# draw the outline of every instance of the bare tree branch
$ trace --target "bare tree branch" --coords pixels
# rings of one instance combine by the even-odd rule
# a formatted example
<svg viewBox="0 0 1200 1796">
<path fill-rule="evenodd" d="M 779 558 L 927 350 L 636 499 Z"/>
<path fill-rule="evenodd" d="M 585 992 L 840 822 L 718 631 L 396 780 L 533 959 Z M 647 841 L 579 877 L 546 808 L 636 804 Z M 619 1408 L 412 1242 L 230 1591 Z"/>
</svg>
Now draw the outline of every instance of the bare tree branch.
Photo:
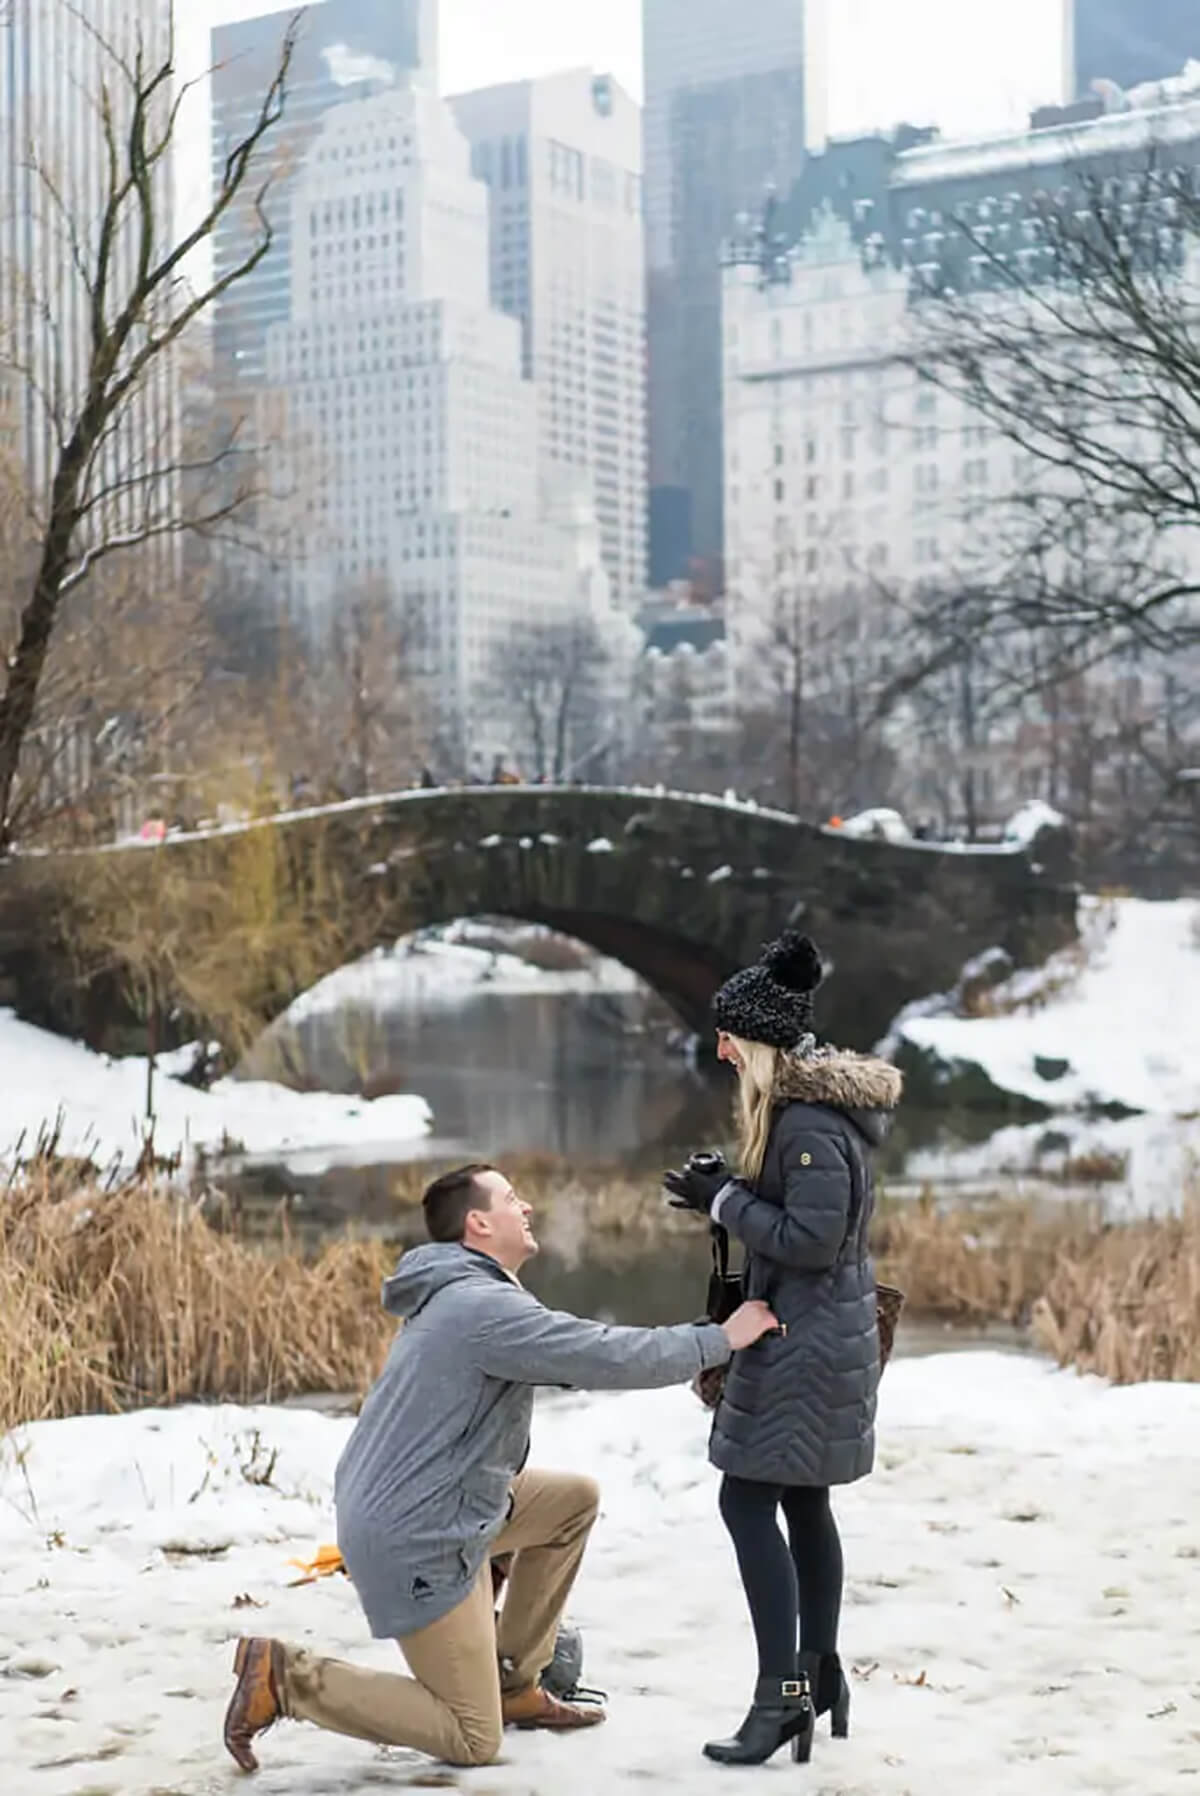
<svg viewBox="0 0 1200 1796">
<path fill-rule="evenodd" d="M 214 529 L 230 518 L 244 494 L 200 511 L 193 520 L 180 512 L 173 488 L 183 469 L 169 447 L 150 445 L 145 467 L 126 466 L 98 492 L 89 490 L 98 451 L 139 454 L 123 425 L 133 423 L 136 398 L 197 318 L 258 266 L 274 239 L 265 206 L 271 176 L 257 182 L 252 199 L 256 238 L 231 269 L 187 295 L 181 277 L 189 256 L 213 234 L 246 187 L 258 153 L 283 115 L 302 14 L 293 16 L 283 35 L 279 60 L 252 124 L 231 150 L 204 215 L 172 245 L 160 245 L 159 187 L 169 167 L 168 152 L 179 120 L 182 95 L 174 93 L 174 17 L 171 11 L 166 52 L 152 59 L 140 34 L 133 56 L 125 56 L 90 23 L 73 0 L 58 0 L 100 48 L 114 75 L 102 81 L 98 98 L 98 158 L 103 171 L 104 195 L 94 250 L 88 253 L 84 220 L 72 212 L 71 196 L 40 167 L 36 170 L 52 214 L 66 224 L 70 269 L 80 281 L 88 311 L 87 368 L 77 391 L 60 390 L 46 411 L 57 441 L 31 590 L 5 663 L 0 691 L 0 849 L 11 840 L 13 795 L 23 746 L 35 715 L 39 690 L 64 597 L 79 587 L 98 563 L 117 553 L 166 538 L 185 528 Z M 113 500 L 140 494 L 139 518 L 115 520 Z M 31 356 L 23 378 L 37 381 L 36 356 Z"/>
</svg>

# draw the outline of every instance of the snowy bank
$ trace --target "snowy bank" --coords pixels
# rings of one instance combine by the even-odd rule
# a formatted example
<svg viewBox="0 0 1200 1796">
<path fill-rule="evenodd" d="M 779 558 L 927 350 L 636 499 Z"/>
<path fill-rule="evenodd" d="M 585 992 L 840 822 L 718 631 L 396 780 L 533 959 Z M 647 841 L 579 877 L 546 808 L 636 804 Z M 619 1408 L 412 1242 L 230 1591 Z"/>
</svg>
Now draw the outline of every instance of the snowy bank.
<svg viewBox="0 0 1200 1796">
<path fill-rule="evenodd" d="M 1084 900 L 1081 947 L 1056 955 L 1042 968 L 1019 972 L 990 992 L 993 1015 L 973 1019 L 935 1014 L 902 1016 L 897 1025 L 901 1059 L 923 1058 L 935 1084 L 949 1086 L 969 1069 L 979 1069 L 994 1088 L 1055 1112 L 1112 1109 L 1177 1117 L 1200 1114 L 1200 906 L 1188 901 L 1163 902 Z"/>
<path fill-rule="evenodd" d="M 156 1152 L 165 1156 L 202 1149 L 215 1153 L 234 1146 L 251 1155 L 285 1155 L 291 1149 L 319 1159 L 325 1151 L 333 1160 L 339 1147 L 386 1149 L 426 1133 L 432 1123 L 429 1107 L 421 1097 L 400 1095 L 373 1101 L 321 1093 L 299 1093 L 277 1085 L 226 1079 L 204 1092 L 159 1075 L 154 1088 Z M 58 1148 L 65 1155 L 95 1158 L 102 1165 L 135 1163 L 143 1140 L 147 1064 L 139 1057 L 112 1059 L 20 1021 L 9 1011 L 0 1010 L 0 1080 L 4 1089 L 0 1117 L 0 1166 L 12 1158 L 22 1144 L 28 1154 L 43 1129 L 52 1130 L 61 1114 Z"/>
<path fill-rule="evenodd" d="M 1188 1120 L 1156 1115 L 1095 1118 L 1080 1114 L 1060 1114 L 1039 1122 L 1002 1127 L 983 1142 L 967 1145 L 952 1143 L 911 1150 L 904 1161 L 903 1184 L 935 1188 L 941 1198 L 994 1196 L 1000 1183 L 1008 1198 L 1060 1196 L 1064 1201 L 1102 1201 L 1107 1219 L 1115 1221 L 1177 1212 L 1185 1195 L 1193 1188 L 1200 1161 L 1200 1117 Z M 1112 1176 L 1098 1178 L 1092 1168 L 1109 1164 Z"/>
<path fill-rule="evenodd" d="M 750 1631 L 704 1454 L 706 1418 L 688 1392 L 541 1400 L 535 1429 L 534 1460 L 594 1471 L 604 1483 L 604 1507 L 571 1608 L 585 1630 L 586 1676 L 610 1692 L 610 1723 L 586 1740 L 510 1734 L 497 1766 L 468 1774 L 432 1773 L 421 1759 L 285 1724 L 264 1738 L 256 1793 L 282 1796 L 354 1796 L 366 1788 L 401 1789 L 429 1776 L 485 1796 L 608 1796 L 633 1784 L 688 1796 L 703 1787 L 749 1796 L 775 1777 L 827 1796 L 892 1796 L 972 1789 L 996 1796 L 1138 1793 L 1163 1796 L 1200 1765 L 1200 1386 L 1144 1386 L 1118 1390 L 1014 1356 L 969 1354 L 894 1363 L 883 1383 L 878 1474 L 837 1496 L 849 1567 L 842 1642 L 854 1679 L 853 1738 L 835 1744 L 821 1726 L 811 1771 L 717 1772 L 698 1756 L 703 1739 L 738 1722 L 754 1678 Z M 399 1669 L 394 1647 L 369 1640 L 352 1591 L 342 1579 L 290 1590 L 288 1559 L 333 1538 L 329 1479 L 351 1423 L 304 1411 L 214 1408 L 38 1424 L 10 1442 L 0 1472 L 0 1717 L 9 1786 L 23 1796 L 209 1795 L 238 1781 L 219 1741 L 235 1635 L 272 1633 L 386 1669 Z"/>
</svg>

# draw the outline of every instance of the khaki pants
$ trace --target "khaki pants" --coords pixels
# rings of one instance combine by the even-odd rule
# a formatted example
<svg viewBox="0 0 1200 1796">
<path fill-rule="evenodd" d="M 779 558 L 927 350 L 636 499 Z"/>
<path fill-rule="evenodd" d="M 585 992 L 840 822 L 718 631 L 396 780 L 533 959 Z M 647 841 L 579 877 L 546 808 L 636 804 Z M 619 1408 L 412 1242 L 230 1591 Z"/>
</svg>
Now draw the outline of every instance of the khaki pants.
<svg viewBox="0 0 1200 1796">
<path fill-rule="evenodd" d="M 494 1556 L 515 1555 L 496 1637 L 491 1572 L 486 1562 L 468 1596 L 444 1618 L 398 1641 L 413 1677 L 364 1669 L 285 1645 L 283 1708 L 289 1717 L 371 1742 L 414 1748 L 454 1765 L 490 1764 L 500 1750 L 503 1732 L 500 1662 L 505 1662 L 505 1691 L 515 1693 L 533 1686 L 553 1656 L 559 1622 L 597 1513 L 600 1492 L 592 1480 L 570 1474 L 528 1471 L 514 1481 L 512 1515 L 490 1550 Z"/>
</svg>

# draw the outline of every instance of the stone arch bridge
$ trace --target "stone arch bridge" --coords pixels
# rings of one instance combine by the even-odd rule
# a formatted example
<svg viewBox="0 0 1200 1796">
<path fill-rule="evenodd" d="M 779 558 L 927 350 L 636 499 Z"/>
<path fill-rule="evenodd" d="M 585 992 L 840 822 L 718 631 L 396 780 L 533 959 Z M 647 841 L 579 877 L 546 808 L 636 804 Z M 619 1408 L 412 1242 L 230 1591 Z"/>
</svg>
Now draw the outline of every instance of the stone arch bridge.
<svg viewBox="0 0 1200 1796">
<path fill-rule="evenodd" d="M 247 830 L 283 831 L 296 878 L 319 856 L 339 871 L 327 969 L 411 930 L 469 915 L 497 915 L 549 925 L 626 964 L 662 995 L 689 1027 L 703 1032 L 713 989 L 787 924 L 810 931 L 833 967 L 818 1005 L 818 1026 L 830 1037 L 862 1048 L 878 1041 L 903 1003 L 954 984 L 966 959 L 996 944 L 1022 962 L 1035 961 L 1074 938 L 1076 901 L 1065 840 L 1053 832 L 1027 847 L 967 848 L 858 839 L 754 806 L 702 797 L 622 789 L 518 786 L 407 792 L 281 816 L 227 829 L 171 837 L 159 848 L 132 846 L 95 852 L 129 855 L 131 879 L 146 852 L 193 858 L 210 871 Z M 19 894 L 23 864 L 19 857 L 0 867 L 0 998 L 33 1020 L 84 1034 L 98 1045 L 111 1033 L 113 994 L 74 988 L 52 931 L 40 931 Z M 297 993 L 280 989 L 272 1003 L 279 1010 Z"/>
</svg>

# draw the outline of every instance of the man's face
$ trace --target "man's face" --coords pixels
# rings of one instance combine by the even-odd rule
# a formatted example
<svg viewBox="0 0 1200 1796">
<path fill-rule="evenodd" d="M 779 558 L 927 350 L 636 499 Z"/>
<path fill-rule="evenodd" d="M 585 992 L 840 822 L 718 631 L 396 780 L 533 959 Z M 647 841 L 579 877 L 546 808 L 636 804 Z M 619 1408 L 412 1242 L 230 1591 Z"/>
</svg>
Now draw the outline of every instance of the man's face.
<svg viewBox="0 0 1200 1796">
<path fill-rule="evenodd" d="M 503 1174 L 493 1171 L 477 1175 L 475 1183 L 482 1204 L 490 1205 L 469 1211 L 463 1243 L 488 1254 L 508 1270 L 515 1271 L 538 1252 L 538 1244 L 530 1228 L 531 1206 L 521 1199 Z"/>
</svg>

